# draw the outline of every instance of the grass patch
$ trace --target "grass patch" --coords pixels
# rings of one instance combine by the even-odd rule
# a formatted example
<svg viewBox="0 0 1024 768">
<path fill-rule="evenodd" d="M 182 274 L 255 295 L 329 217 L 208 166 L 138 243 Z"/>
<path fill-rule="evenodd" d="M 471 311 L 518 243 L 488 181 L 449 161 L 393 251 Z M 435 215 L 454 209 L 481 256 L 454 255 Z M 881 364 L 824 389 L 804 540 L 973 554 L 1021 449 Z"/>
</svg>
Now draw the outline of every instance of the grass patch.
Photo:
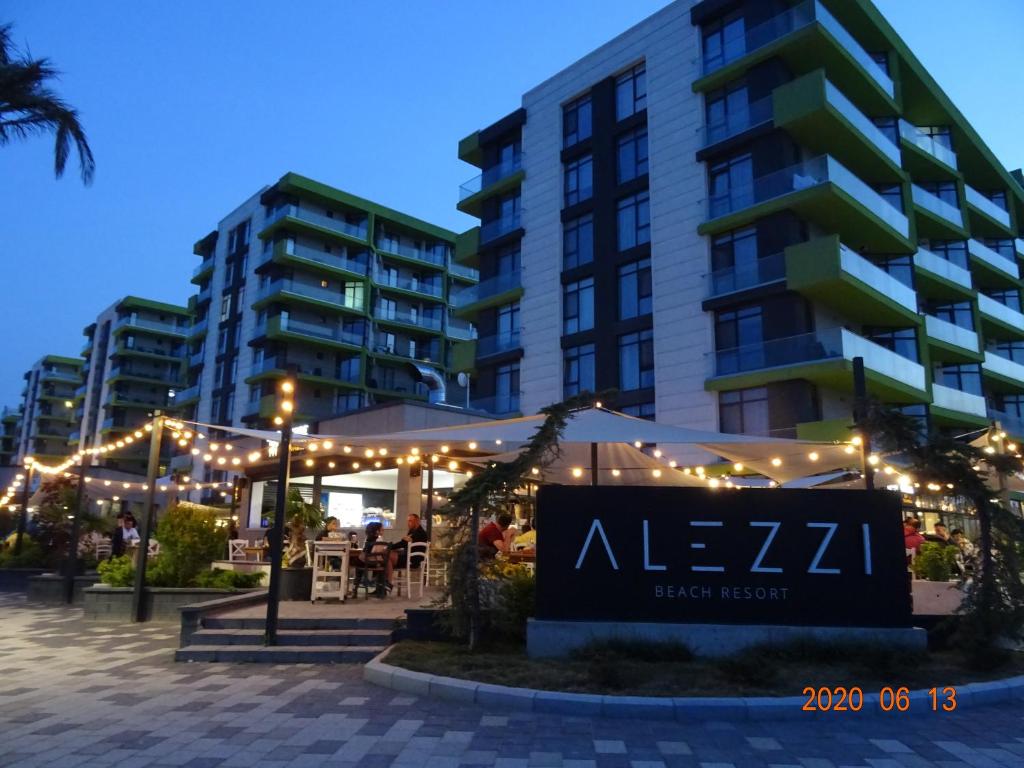
<svg viewBox="0 0 1024 768">
<path fill-rule="evenodd" d="M 455 643 L 404 641 L 394 646 L 386 662 L 414 671 L 507 686 L 585 693 L 648 696 L 799 696 L 805 686 L 860 686 L 866 695 L 887 686 L 904 686 L 913 689 L 962 684 L 1024 674 L 1023 654 L 1012 654 L 998 667 L 982 671 L 970 667 L 961 656 L 949 651 L 915 653 L 861 644 L 799 642 L 753 647 L 732 656 L 717 659 L 695 658 L 683 644 L 610 641 L 591 644 L 565 659 L 529 659 L 522 645 L 490 645 L 474 653 Z"/>
</svg>

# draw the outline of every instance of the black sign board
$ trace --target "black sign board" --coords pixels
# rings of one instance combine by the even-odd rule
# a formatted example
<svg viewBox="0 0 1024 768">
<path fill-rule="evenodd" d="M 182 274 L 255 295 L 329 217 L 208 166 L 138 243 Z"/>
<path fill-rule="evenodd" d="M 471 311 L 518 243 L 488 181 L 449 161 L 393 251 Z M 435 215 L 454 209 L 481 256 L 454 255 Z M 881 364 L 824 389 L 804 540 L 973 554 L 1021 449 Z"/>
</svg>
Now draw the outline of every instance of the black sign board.
<svg viewBox="0 0 1024 768">
<path fill-rule="evenodd" d="M 538 491 L 537 619 L 892 627 L 910 626 L 911 619 L 899 496 L 888 491 L 622 487 L 545 486 Z"/>
</svg>

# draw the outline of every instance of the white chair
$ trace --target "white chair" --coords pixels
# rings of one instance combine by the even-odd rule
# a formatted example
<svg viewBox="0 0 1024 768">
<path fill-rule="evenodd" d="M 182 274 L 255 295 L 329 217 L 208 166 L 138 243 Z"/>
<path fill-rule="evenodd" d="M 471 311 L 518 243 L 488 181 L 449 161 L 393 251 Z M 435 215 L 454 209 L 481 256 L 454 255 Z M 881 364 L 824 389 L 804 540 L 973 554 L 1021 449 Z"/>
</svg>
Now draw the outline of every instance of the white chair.
<svg viewBox="0 0 1024 768">
<path fill-rule="evenodd" d="M 248 540 L 242 539 L 236 539 L 232 540 L 228 540 L 228 561 L 243 561 L 247 560 L 247 554 L 245 550 L 250 546 Z"/>
<path fill-rule="evenodd" d="M 110 540 L 107 539 L 96 542 L 95 552 L 97 560 L 104 560 L 110 557 L 112 553 L 112 546 Z"/>
<path fill-rule="evenodd" d="M 423 598 L 424 587 L 427 581 L 429 568 L 429 542 L 410 542 L 408 546 L 405 563 L 401 568 L 397 569 L 396 578 L 398 596 L 402 594 L 403 577 L 406 583 L 406 593 L 408 597 L 412 597 L 413 583 L 418 585 L 418 597 Z"/>
<path fill-rule="evenodd" d="M 159 555 L 160 551 L 160 545 L 158 541 L 154 539 L 150 539 L 148 543 L 147 552 L 147 557 L 153 557 Z"/>
</svg>

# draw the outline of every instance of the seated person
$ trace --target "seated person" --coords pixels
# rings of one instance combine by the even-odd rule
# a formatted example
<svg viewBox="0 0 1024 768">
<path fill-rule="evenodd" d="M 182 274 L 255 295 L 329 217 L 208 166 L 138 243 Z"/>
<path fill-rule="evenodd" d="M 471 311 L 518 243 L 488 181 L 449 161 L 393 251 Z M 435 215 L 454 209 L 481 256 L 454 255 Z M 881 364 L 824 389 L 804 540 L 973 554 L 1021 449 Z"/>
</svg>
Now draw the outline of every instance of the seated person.
<svg viewBox="0 0 1024 768">
<path fill-rule="evenodd" d="M 512 551 L 536 551 L 536 530 L 532 522 L 524 525 L 524 532 L 512 540 Z"/>
<path fill-rule="evenodd" d="M 135 526 L 136 522 L 133 515 L 129 514 L 122 519 L 122 526 L 121 537 L 125 546 L 138 546 L 140 541 L 140 536 Z"/>
<path fill-rule="evenodd" d="M 501 513 L 497 518 L 482 529 L 478 535 L 478 545 L 480 557 L 486 559 L 492 558 L 499 552 L 507 551 L 504 533 L 512 523 L 512 516 L 506 513 Z"/>
<path fill-rule="evenodd" d="M 315 537 L 315 541 L 329 540 L 333 541 L 341 539 L 341 534 L 338 528 L 339 522 L 336 517 L 331 516 L 326 519 L 324 528 Z M 341 558 L 336 556 L 332 556 L 327 559 L 332 570 L 340 570 L 342 562 Z"/>
<path fill-rule="evenodd" d="M 390 545 L 390 550 L 385 572 L 385 583 L 388 591 L 393 590 L 392 577 L 393 571 L 397 568 L 406 568 L 408 553 L 408 544 L 413 543 L 422 543 L 429 542 L 429 536 L 421 525 L 421 520 L 419 515 L 415 513 L 410 513 L 407 518 L 408 532 L 401 540 Z M 411 567 L 418 568 L 424 556 L 417 553 L 411 563 Z"/>
<path fill-rule="evenodd" d="M 376 546 L 382 532 L 382 524 L 378 522 L 369 522 L 365 529 L 365 537 L 362 549 L 359 553 L 352 553 L 350 557 L 350 564 L 355 570 L 355 586 L 353 590 L 353 596 L 359 586 L 370 586 L 368 579 L 367 571 L 371 569 L 375 570 L 383 566 L 384 555 L 386 551 L 386 545 Z"/>
</svg>

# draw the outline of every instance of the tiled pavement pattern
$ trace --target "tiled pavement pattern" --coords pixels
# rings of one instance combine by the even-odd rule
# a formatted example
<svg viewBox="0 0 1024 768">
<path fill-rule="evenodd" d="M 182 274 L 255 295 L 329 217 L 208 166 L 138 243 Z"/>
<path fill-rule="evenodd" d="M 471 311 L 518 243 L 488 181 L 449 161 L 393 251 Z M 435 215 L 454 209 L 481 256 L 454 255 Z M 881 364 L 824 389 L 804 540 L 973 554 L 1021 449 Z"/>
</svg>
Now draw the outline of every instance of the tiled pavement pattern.
<svg viewBox="0 0 1024 768">
<path fill-rule="evenodd" d="M 1024 766 L 1024 719 L 1019 705 L 953 714 L 851 716 L 832 721 L 676 723 L 594 719 L 502 712 L 400 695 L 362 682 L 361 667 L 174 664 L 176 628 L 169 625 L 115 626 L 91 625 L 82 621 L 78 610 L 30 607 L 20 598 L 0 595 L 0 767 L 69 768 L 73 766 L 182 766 L 192 768 L 352 766 L 357 768 L 487 766 L 498 768 L 662 768 L 767 768 L 774 765 L 802 768 L 957 766 Z"/>
</svg>

